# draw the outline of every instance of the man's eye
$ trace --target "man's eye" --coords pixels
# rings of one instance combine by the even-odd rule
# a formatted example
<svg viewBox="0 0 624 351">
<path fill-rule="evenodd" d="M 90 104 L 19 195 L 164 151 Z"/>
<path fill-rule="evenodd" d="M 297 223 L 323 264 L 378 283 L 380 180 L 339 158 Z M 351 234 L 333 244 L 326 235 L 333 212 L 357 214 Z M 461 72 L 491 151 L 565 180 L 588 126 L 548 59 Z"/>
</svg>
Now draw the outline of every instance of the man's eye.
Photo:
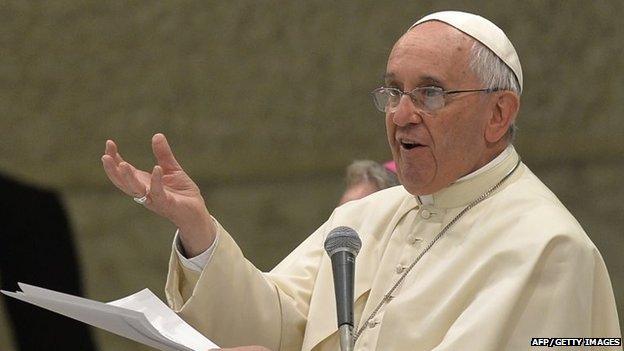
<svg viewBox="0 0 624 351">
<path fill-rule="evenodd" d="M 421 90 L 421 94 L 422 93 L 424 97 L 436 97 L 441 95 L 441 91 L 439 88 L 433 87 L 426 87 Z"/>
<path fill-rule="evenodd" d="M 401 95 L 399 90 L 395 89 L 387 89 L 386 91 L 389 96 L 392 97 L 397 97 Z"/>
</svg>

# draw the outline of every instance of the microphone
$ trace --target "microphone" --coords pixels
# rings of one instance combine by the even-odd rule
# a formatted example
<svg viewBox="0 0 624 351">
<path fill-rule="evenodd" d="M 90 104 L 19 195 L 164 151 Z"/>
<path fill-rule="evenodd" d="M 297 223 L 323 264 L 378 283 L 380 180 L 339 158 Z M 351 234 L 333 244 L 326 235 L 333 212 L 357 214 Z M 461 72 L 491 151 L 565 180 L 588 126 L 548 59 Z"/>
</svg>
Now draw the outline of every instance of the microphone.
<svg viewBox="0 0 624 351">
<path fill-rule="evenodd" d="M 361 247 L 361 241 L 356 231 L 350 227 L 340 226 L 331 230 L 326 239 L 324 245 L 327 254 L 331 258 L 336 300 L 338 326 L 340 333 L 340 345 L 342 351 L 349 351 L 353 350 L 353 333 L 354 319 L 353 315 L 354 293 L 355 258 Z"/>
</svg>

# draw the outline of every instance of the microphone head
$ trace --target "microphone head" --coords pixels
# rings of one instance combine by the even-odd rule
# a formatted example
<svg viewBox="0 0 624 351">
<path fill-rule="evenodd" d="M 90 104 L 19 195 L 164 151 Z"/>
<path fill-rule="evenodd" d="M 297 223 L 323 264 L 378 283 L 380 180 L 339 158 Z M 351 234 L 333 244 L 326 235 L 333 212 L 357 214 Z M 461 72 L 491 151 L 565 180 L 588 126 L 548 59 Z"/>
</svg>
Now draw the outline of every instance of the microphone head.
<svg viewBox="0 0 624 351">
<path fill-rule="evenodd" d="M 335 253 L 339 251 L 349 251 L 355 256 L 357 256 L 362 244 L 357 232 L 352 228 L 344 226 L 334 228 L 330 231 L 325 241 L 324 246 L 326 251 L 330 257 Z"/>
</svg>

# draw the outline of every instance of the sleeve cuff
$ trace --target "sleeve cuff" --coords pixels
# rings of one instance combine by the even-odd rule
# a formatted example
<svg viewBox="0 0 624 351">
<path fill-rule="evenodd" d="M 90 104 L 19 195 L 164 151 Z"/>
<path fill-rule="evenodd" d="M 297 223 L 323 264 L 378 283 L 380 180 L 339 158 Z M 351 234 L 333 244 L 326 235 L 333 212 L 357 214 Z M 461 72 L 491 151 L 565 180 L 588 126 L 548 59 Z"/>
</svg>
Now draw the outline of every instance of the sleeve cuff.
<svg viewBox="0 0 624 351">
<path fill-rule="evenodd" d="M 202 253 L 192 258 L 188 258 L 183 254 L 184 250 L 182 246 L 181 242 L 179 238 L 179 229 L 175 232 L 174 242 L 174 246 L 176 254 L 179 259 L 181 264 L 186 268 L 197 272 L 201 272 L 208 264 L 213 256 L 214 252 L 219 240 L 219 234 L 218 232 L 212 245 Z"/>
</svg>

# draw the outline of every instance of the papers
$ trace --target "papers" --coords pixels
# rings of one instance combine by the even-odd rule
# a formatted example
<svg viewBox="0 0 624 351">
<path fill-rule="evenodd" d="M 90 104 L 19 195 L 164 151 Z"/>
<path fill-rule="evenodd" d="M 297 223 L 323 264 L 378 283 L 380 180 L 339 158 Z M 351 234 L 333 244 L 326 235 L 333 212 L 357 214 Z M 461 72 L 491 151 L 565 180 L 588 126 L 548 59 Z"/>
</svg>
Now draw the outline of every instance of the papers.
<svg viewBox="0 0 624 351">
<path fill-rule="evenodd" d="M 163 351 L 205 351 L 219 347 L 185 322 L 179 317 L 152 293 L 148 288 L 126 297 L 109 303 L 103 303 L 22 283 L 17 283 L 22 291 L 15 292 L 1 291 L 5 295 L 12 297 L 108 331 Z"/>
</svg>

